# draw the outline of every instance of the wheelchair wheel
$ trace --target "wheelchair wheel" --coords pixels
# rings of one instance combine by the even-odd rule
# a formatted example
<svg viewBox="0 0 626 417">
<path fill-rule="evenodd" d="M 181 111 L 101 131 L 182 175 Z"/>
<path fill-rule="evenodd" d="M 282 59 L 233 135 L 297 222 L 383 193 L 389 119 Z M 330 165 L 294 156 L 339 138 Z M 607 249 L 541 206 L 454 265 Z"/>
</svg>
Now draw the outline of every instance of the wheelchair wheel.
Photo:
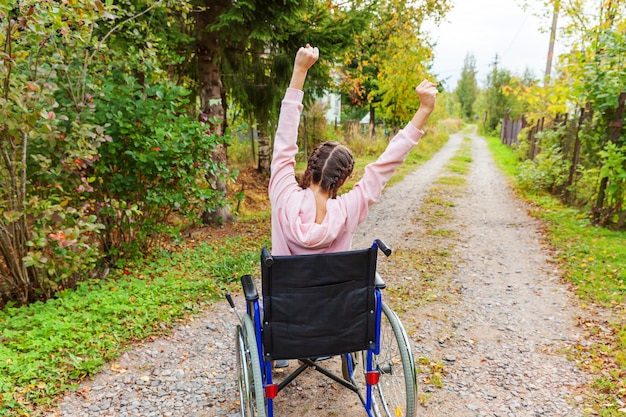
<svg viewBox="0 0 626 417">
<path fill-rule="evenodd" d="M 243 325 L 237 325 L 236 332 L 238 375 L 238 382 L 242 417 L 266 417 L 265 399 L 263 385 L 263 381 L 255 334 L 255 327 L 249 315 L 243 315 Z"/>
<path fill-rule="evenodd" d="M 374 367 L 380 371 L 379 382 L 373 388 L 373 412 L 376 417 L 414 417 L 416 412 L 416 401 L 417 383 L 414 363 L 407 335 L 399 319 L 393 310 L 383 302 L 382 306 L 380 344 L 380 354 L 374 356 Z"/>
</svg>

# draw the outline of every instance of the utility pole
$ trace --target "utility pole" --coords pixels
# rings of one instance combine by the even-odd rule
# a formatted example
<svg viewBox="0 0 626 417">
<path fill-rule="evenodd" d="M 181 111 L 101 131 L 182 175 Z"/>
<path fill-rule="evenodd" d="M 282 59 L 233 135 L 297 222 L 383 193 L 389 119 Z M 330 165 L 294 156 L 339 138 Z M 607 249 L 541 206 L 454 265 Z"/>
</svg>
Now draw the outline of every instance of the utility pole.
<svg viewBox="0 0 626 417">
<path fill-rule="evenodd" d="M 560 4 L 560 0 L 553 0 L 553 5 L 554 5 L 552 22 L 547 59 L 545 74 L 544 79 L 544 84 L 546 84 L 550 77 L 554 50 L 554 46 L 556 37 L 556 33 L 558 16 Z"/>
<path fill-rule="evenodd" d="M 497 70 L 498 66 L 499 60 L 498 54 L 496 52 L 492 66 L 495 67 L 493 68 Z"/>
</svg>

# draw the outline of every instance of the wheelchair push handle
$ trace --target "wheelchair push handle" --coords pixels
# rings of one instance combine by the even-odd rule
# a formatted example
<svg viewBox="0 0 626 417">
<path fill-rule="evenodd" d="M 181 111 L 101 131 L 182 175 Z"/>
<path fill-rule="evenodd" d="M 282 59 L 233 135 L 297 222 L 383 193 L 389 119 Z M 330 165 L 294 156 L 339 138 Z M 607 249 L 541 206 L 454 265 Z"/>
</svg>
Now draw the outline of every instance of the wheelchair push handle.
<svg viewBox="0 0 626 417">
<path fill-rule="evenodd" d="M 264 247 L 261 251 L 261 260 L 263 264 L 267 267 L 271 267 L 273 264 L 274 260 L 268 249 Z"/>
<path fill-rule="evenodd" d="M 383 241 L 379 239 L 375 239 L 374 242 L 373 247 L 376 247 L 380 249 L 387 257 L 391 255 L 392 251 Z"/>
</svg>

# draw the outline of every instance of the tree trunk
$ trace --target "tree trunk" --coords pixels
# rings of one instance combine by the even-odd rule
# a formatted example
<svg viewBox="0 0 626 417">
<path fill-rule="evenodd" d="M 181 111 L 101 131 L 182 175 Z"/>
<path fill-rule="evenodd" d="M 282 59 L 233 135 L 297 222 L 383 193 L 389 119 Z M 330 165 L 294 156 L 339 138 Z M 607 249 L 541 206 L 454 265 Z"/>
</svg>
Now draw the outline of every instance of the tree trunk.
<svg viewBox="0 0 626 417">
<path fill-rule="evenodd" d="M 571 199 L 570 190 L 571 187 L 574 183 L 576 175 L 580 161 L 580 150 L 581 146 L 580 133 L 581 126 L 583 123 L 590 107 L 590 103 L 588 103 L 586 107 L 580 109 L 580 114 L 577 125 L 575 135 L 575 139 L 573 152 L 569 174 L 567 182 L 565 184 L 565 202 L 572 203 Z"/>
<path fill-rule="evenodd" d="M 258 164 L 257 171 L 260 173 L 270 173 L 271 149 L 269 136 L 264 129 L 258 129 Z"/>
<path fill-rule="evenodd" d="M 220 64 L 218 58 L 218 50 L 219 46 L 216 34 L 208 30 L 209 25 L 215 22 L 216 17 L 230 5 L 230 1 L 212 1 L 206 10 L 200 13 L 197 20 L 198 66 L 199 93 L 200 99 L 200 120 L 206 122 L 213 133 L 222 136 L 226 128 L 226 112 L 224 99 L 225 95 L 221 79 Z M 212 224 L 232 221 L 233 217 L 227 205 L 203 213 L 202 219 L 205 224 Z M 225 166 L 228 160 L 226 147 L 222 144 L 217 146 L 212 156 L 213 160 Z M 226 196 L 227 190 L 227 185 L 220 177 L 212 176 L 208 179 L 214 189 Z M 210 121 L 215 117 L 216 121 Z"/>
<path fill-rule="evenodd" d="M 267 132 L 271 129 L 268 129 L 269 124 L 267 119 L 262 118 L 257 118 L 258 146 L 258 162 L 257 171 L 260 173 L 270 174 L 270 170 L 272 151 L 272 145 L 270 136 Z"/>
<path fill-rule="evenodd" d="M 251 158 L 251 162 L 253 162 L 257 160 L 256 155 L 255 132 L 254 123 L 250 121 L 249 126 L 250 124 L 249 132 L 250 136 Z"/>
</svg>

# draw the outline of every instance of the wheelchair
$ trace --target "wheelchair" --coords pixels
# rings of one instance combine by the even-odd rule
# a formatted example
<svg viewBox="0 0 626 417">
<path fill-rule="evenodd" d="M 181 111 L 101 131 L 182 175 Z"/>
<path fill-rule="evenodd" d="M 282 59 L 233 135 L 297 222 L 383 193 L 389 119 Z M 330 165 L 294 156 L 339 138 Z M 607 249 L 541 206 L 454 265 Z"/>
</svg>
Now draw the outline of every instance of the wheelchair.
<svg viewBox="0 0 626 417">
<path fill-rule="evenodd" d="M 266 248 L 261 249 L 262 297 L 260 301 L 252 275 L 243 275 L 241 279 L 246 305 L 246 314 L 238 315 L 230 293 L 225 296 L 240 320 L 236 328 L 236 348 L 241 416 L 274 417 L 273 401 L 281 390 L 307 369 L 319 372 L 357 394 L 369 417 L 415 417 L 417 389 L 415 366 L 407 334 L 395 312 L 382 301 L 381 290 L 386 286 L 376 272 L 378 249 L 388 257 L 392 252 L 381 240 L 376 239 L 370 248 L 336 253 L 292 256 L 272 256 Z M 298 360 L 298 368 L 276 383 L 273 378 L 273 361 L 286 360 Z M 321 363 L 325 358 L 341 357 L 341 373 L 327 369 Z"/>
</svg>

